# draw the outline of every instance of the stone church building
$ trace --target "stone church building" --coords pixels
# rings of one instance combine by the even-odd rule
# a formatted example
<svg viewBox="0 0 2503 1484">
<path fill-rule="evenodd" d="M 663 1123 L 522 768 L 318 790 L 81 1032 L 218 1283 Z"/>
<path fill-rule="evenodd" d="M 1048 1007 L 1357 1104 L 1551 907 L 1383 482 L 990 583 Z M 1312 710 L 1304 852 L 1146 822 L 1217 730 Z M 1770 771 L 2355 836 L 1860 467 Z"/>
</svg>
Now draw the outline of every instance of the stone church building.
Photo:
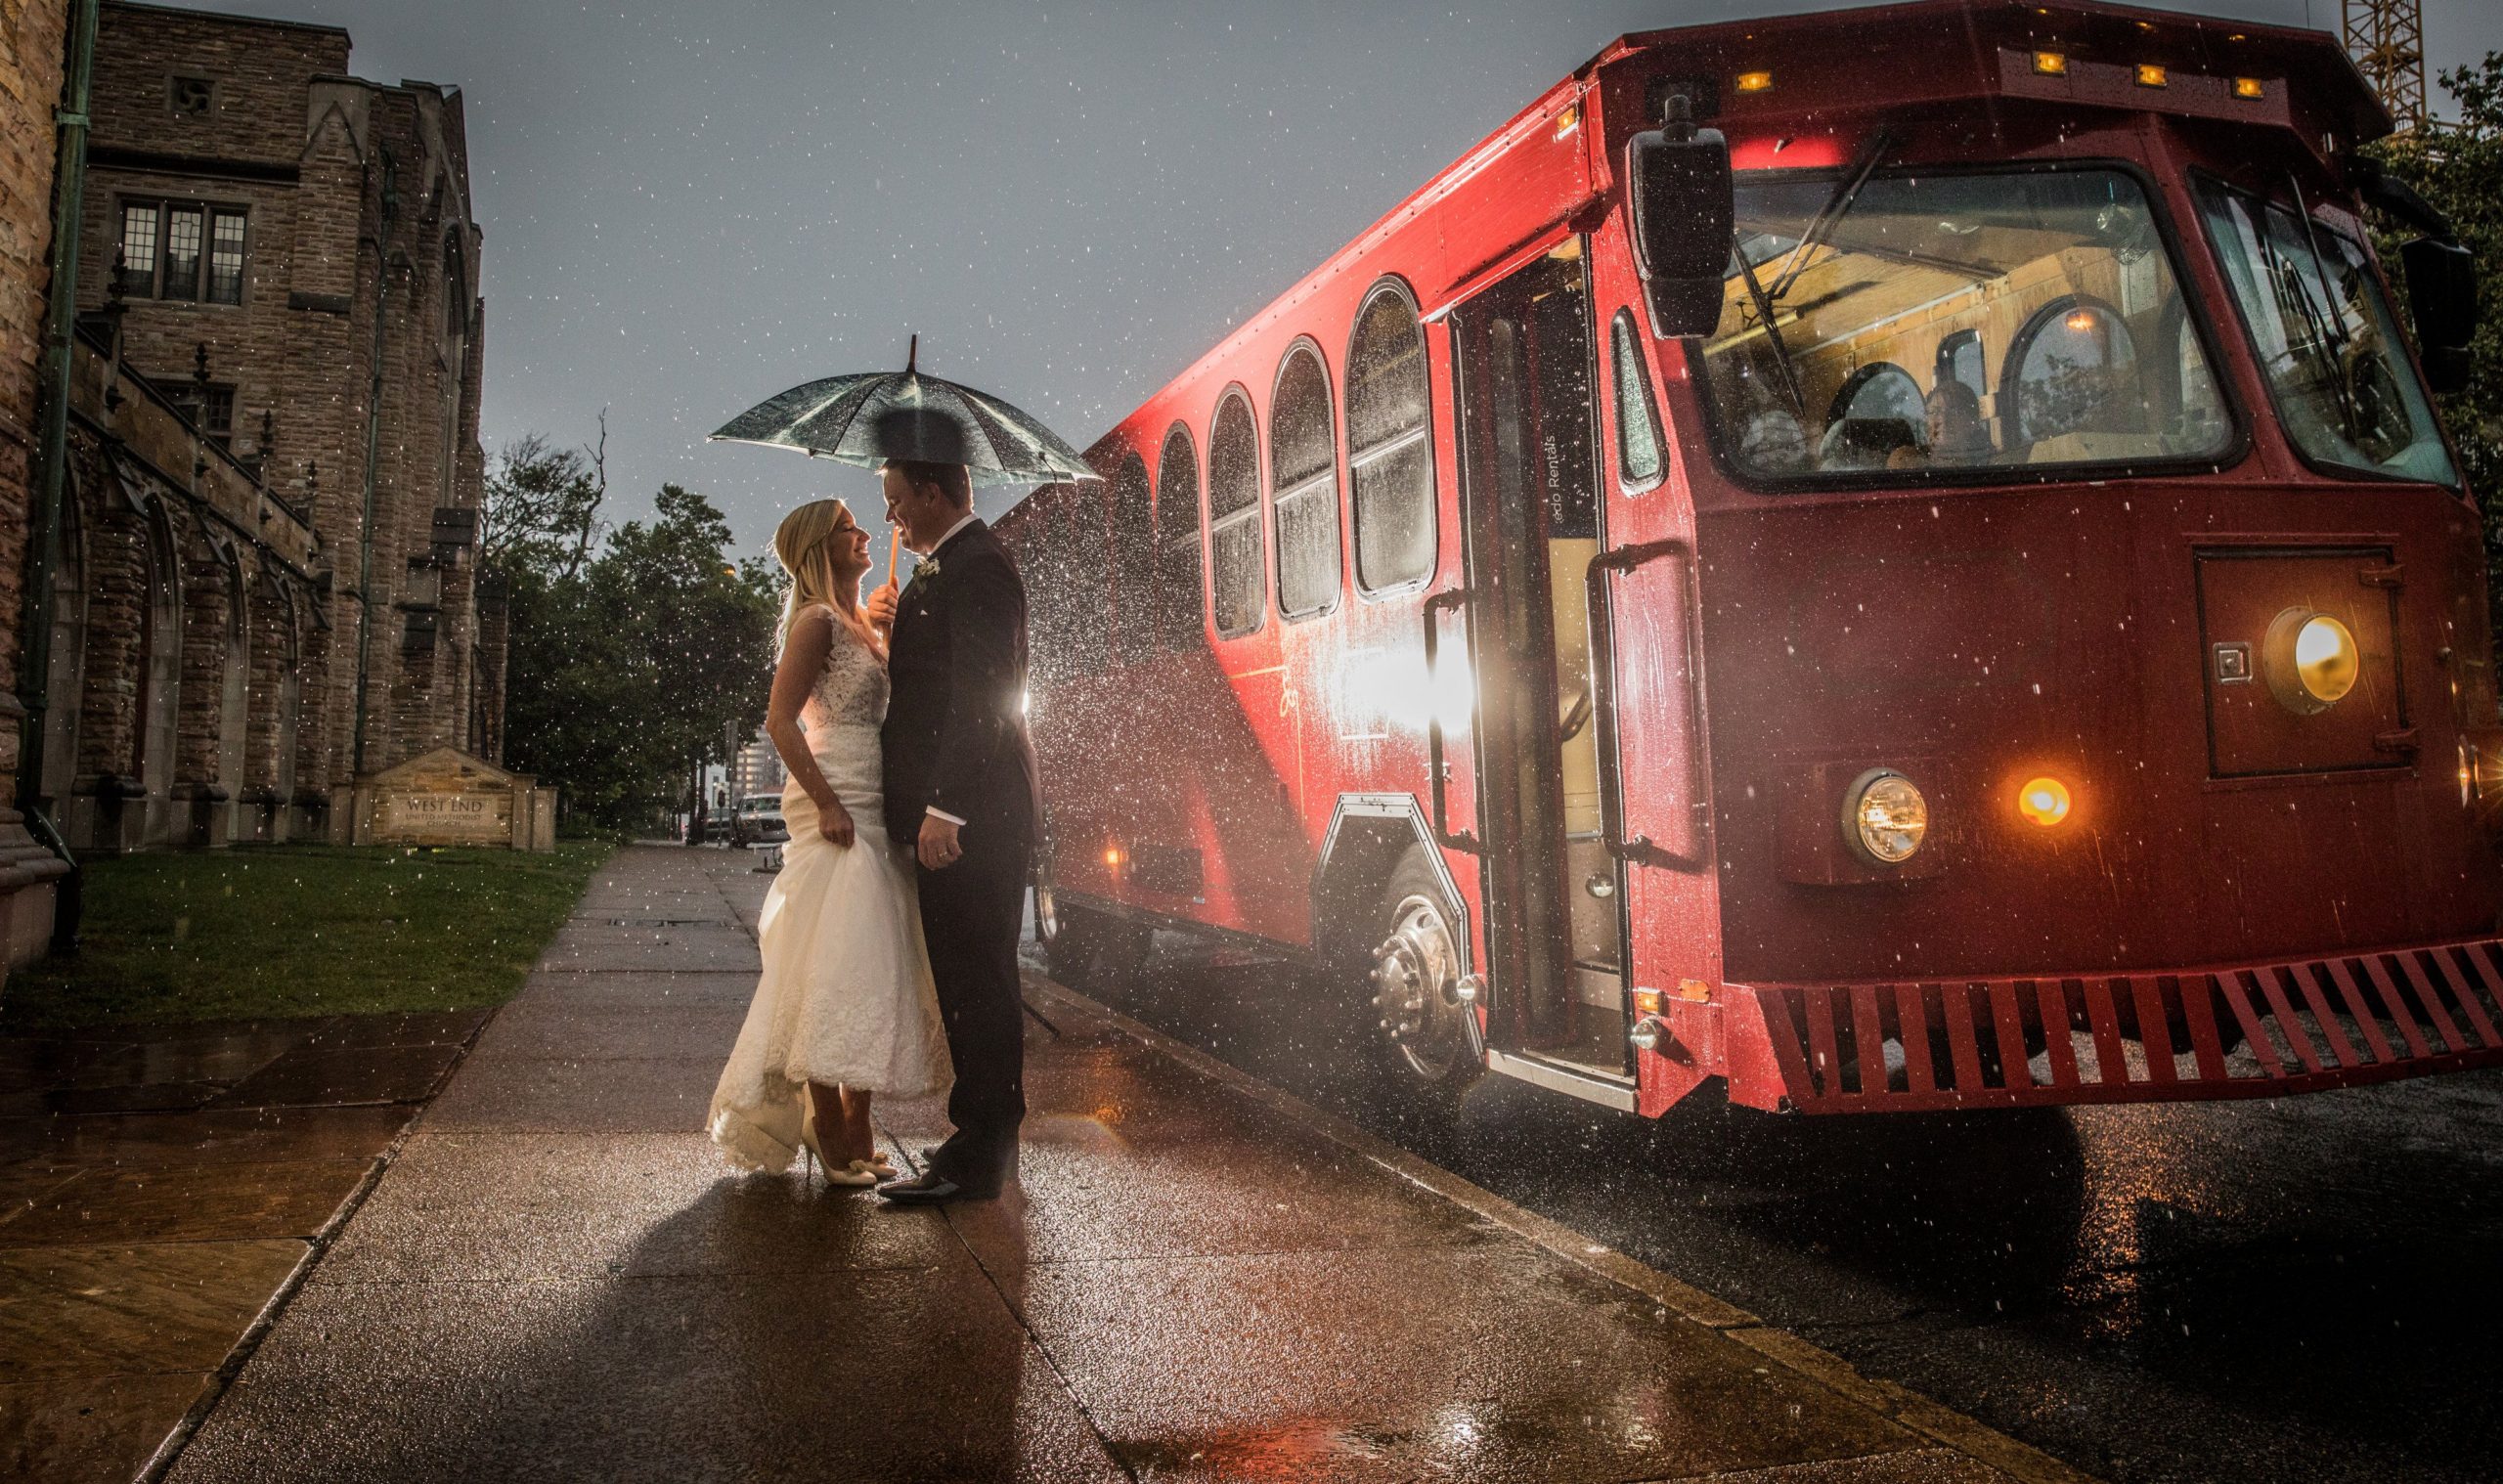
<svg viewBox="0 0 2503 1484">
<path fill-rule="evenodd" d="M 29 531 L 43 527 L 41 334 L 49 299 L 57 141 L 77 7 L 72 0 L 0 0 L 0 659 L 23 718 L 0 762 L 17 777 L 0 824 L 0 922 L 17 922 L 15 861 L 37 875 L 58 864 L 27 828 L 55 824 L 71 854 L 333 836 L 351 780 L 444 746 L 495 759 L 503 669 L 501 615 L 481 610 L 474 552 L 484 466 L 478 436 L 483 324 L 461 97 L 431 82 L 377 83 L 350 75 L 350 36 L 337 28 L 104 0 L 95 36 L 76 244 L 74 335 L 66 357 L 66 437 L 49 562 L 28 563 Z M 44 603 L 25 603 L 24 582 L 45 566 Z"/>
</svg>

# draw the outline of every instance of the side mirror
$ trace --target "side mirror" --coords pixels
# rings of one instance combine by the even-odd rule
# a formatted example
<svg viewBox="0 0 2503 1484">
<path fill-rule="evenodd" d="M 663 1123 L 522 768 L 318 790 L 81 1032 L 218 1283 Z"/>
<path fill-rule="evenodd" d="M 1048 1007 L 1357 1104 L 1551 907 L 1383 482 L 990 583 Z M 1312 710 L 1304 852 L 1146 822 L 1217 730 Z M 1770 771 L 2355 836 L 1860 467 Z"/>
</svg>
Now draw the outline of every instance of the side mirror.
<svg viewBox="0 0 2503 1484">
<path fill-rule="evenodd" d="M 2454 393 L 2466 387 L 2471 368 L 2469 346 L 2480 320 L 2477 270 L 2471 253 L 2456 242 L 2420 237 L 2401 245 L 2399 251 L 2421 360 L 2428 381 L 2436 392 Z"/>
<path fill-rule="evenodd" d="M 1723 306 L 1724 281 L 1732 250 L 1735 213 L 1734 186 L 1727 143 L 1720 131 L 1695 128 L 1687 97 L 1677 93 L 1668 98 L 1663 128 L 1637 134 L 1628 144 L 1629 213 L 1638 270 L 1645 284 L 1655 332 L 1662 337 L 1705 335 L 1717 327 Z"/>
</svg>

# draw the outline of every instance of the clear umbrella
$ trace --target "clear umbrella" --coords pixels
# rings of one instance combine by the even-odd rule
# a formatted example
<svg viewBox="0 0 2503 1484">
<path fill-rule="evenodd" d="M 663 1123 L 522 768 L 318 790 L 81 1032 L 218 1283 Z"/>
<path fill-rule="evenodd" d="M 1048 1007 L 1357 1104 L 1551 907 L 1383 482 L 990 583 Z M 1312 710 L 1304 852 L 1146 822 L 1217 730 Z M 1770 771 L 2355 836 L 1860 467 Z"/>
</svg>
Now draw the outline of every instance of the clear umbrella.
<svg viewBox="0 0 2503 1484">
<path fill-rule="evenodd" d="M 905 370 L 835 376 L 797 385 L 748 410 L 710 435 L 712 441 L 741 441 L 801 450 L 809 455 L 872 468 L 893 458 L 966 464 L 977 484 L 1018 484 L 1099 478 L 1076 452 L 1037 419 L 996 397 L 917 371 L 917 336 L 913 336 Z"/>
</svg>

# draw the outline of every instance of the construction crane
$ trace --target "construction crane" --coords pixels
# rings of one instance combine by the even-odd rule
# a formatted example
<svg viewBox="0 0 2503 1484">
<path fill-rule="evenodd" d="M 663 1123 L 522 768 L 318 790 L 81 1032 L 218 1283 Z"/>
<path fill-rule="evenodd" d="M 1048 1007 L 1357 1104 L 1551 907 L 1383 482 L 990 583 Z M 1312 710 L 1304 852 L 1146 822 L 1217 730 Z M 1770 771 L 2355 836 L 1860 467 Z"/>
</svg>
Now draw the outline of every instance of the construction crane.
<svg viewBox="0 0 2503 1484">
<path fill-rule="evenodd" d="M 2421 0 L 2343 0 L 2343 44 L 2357 67 L 2392 115 L 2400 133 L 2422 129 L 2428 118 L 2424 61 Z"/>
</svg>

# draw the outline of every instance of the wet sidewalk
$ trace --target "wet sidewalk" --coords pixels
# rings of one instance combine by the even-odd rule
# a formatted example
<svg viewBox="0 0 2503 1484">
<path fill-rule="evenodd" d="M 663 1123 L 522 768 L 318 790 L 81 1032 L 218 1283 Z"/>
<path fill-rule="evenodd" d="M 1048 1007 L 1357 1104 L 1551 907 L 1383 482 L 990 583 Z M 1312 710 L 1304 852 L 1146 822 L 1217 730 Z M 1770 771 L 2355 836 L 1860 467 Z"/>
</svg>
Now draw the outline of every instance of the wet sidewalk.
<svg viewBox="0 0 2503 1484">
<path fill-rule="evenodd" d="M 909 1211 L 789 1177 L 735 1176 L 704 1139 L 700 1120 L 754 982 L 752 922 L 766 883 L 729 852 L 637 848 L 616 856 L 520 995 L 488 1027 L 174 1465 L 175 1480 L 505 1479 L 808 1480 L 1441 1479 L 1872 1481 L 2075 1477 L 2048 1460 L 1921 1399 L 1864 1379 L 1787 1334 L 1501 1202 L 1046 983 L 1032 986 L 1023 1190 L 1000 1201 Z M 882 1107 L 883 1132 L 907 1157 L 944 1129 L 936 1106 Z"/>
</svg>

